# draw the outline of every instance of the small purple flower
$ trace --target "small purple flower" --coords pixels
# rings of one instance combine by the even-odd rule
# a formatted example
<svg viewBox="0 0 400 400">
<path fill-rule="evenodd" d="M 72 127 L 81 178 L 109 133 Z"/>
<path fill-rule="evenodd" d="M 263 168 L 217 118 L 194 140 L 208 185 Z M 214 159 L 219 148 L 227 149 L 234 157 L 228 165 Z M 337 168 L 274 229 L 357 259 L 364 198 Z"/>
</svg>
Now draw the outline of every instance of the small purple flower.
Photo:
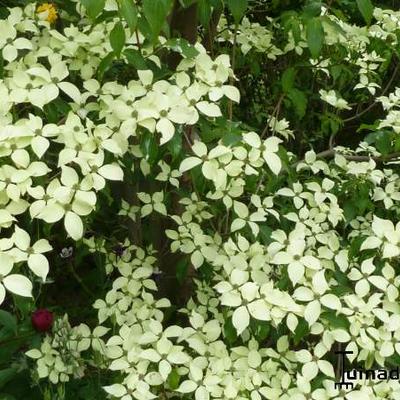
<svg viewBox="0 0 400 400">
<path fill-rule="evenodd" d="M 155 268 L 151 276 L 152 279 L 157 283 L 159 282 L 162 276 L 163 272 L 161 271 L 157 268 Z"/>
<path fill-rule="evenodd" d="M 126 249 L 126 247 L 121 244 L 116 244 L 118 245 L 114 246 L 113 251 L 117 257 L 122 257 Z"/>
<path fill-rule="evenodd" d="M 64 259 L 70 258 L 73 254 L 73 247 L 71 246 L 69 247 L 64 247 L 59 254 L 60 254 L 60 257 Z"/>
</svg>

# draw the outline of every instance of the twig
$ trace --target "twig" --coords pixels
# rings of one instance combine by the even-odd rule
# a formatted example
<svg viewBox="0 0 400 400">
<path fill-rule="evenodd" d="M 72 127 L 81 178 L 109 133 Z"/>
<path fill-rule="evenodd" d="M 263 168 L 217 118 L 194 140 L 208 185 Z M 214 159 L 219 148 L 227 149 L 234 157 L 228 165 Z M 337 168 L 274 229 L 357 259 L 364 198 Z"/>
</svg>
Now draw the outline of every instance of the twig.
<svg viewBox="0 0 400 400">
<path fill-rule="evenodd" d="M 359 118 L 365 114 L 377 105 L 377 104 L 378 103 L 374 102 L 362 111 L 358 113 L 353 116 L 343 120 L 344 123 L 349 122 L 355 120 Z M 400 68 L 400 64 L 398 62 L 391 78 L 381 93 L 380 96 L 384 96 L 390 88 Z"/>
<path fill-rule="evenodd" d="M 28 334 L 20 336 L 16 336 L 2 341 L 0 341 L 0 347 L 6 344 L 16 341 L 20 340 L 27 339 L 37 334 L 34 332 Z"/>
<path fill-rule="evenodd" d="M 353 161 L 358 161 L 360 162 L 373 160 L 377 162 L 385 162 L 389 161 L 393 159 L 400 158 L 400 152 L 395 152 L 397 153 L 392 153 L 387 155 L 379 156 L 367 156 L 347 155 L 341 154 L 346 160 Z M 337 153 L 334 149 L 329 149 L 316 154 L 317 159 L 318 158 L 330 158 L 334 157 Z M 294 167 L 298 165 L 302 160 L 297 162 L 292 165 Z"/>
<path fill-rule="evenodd" d="M 185 139 L 187 142 L 189 146 L 189 148 L 192 148 L 193 144 L 192 145 L 191 141 L 188 136 L 185 130 L 185 128 L 183 131 Z"/>
<path fill-rule="evenodd" d="M 278 117 L 280 110 L 281 104 L 286 94 L 282 93 L 279 98 L 277 103 L 269 118 L 265 127 L 261 135 L 261 138 L 263 138 L 266 134 L 268 130 L 270 123 L 271 122 L 273 117 L 276 116 L 276 118 Z M 274 129 L 275 131 L 275 126 Z"/>
<path fill-rule="evenodd" d="M 336 372 L 336 376 L 338 383 L 340 380 L 341 376 L 340 371 L 341 373 L 340 368 L 340 359 L 338 363 L 337 362 Z M 342 350 L 340 341 L 337 346 L 338 350 L 337 348 L 338 352 L 340 352 Z M 345 357 L 344 353 L 343 356 L 344 357 Z M 344 364 L 344 361 L 343 362 Z"/>
<path fill-rule="evenodd" d="M 71 273 L 75 279 L 86 293 L 92 297 L 95 298 L 96 296 L 87 286 L 82 280 L 76 272 L 74 266 L 72 262 L 69 263 Z"/>
<path fill-rule="evenodd" d="M 140 53 L 141 55 L 142 53 L 141 45 L 140 41 L 137 27 L 135 30 L 136 39 L 138 48 L 138 49 Z"/>
<path fill-rule="evenodd" d="M 235 29 L 233 41 L 232 52 L 232 70 L 234 74 L 236 59 L 236 55 L 237 37 L 238 25 L 236 22 L 235 27 Z M 230 98 L 228 105 L 228 108 L 229 120 L 232 121 L 233 115 L 233 102 Z M 233 79 L 231 76 L 230 81 L 231 86 L 233 83 Z"/>
</svg>

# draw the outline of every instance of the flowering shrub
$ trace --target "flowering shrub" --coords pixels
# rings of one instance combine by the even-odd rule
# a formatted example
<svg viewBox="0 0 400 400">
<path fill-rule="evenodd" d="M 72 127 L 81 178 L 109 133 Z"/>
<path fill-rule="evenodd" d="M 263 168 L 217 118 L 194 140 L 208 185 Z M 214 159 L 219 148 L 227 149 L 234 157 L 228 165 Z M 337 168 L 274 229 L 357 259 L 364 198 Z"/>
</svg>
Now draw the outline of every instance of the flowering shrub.
<svg viewBox="0 0 400 400">
<path fill-rule="evenodd" d="M 316 399 L 400 399 L 400 382 L 356 381 L 353 388 L 337 389 L 334 384 L 340 372 L 334 351 L 346 349 L 349 364 L 369 369 L 400 365 L 400 323 L 398 258 L 400 254 L 400 178 L 399 173 L 400 89 L 395 87 L 398 73 L 400 14 L 384 5 L 374 7 L 369 0 L 327 2 L 301 1 L 289 11 L 278 2 L 216 1 L 117 0 L 70 0 L 51 3 L 32 3 L 1 9 L 0 150 L 0 360 L 0 393 L 6 399 L 234 399 Z"/>
</svg>

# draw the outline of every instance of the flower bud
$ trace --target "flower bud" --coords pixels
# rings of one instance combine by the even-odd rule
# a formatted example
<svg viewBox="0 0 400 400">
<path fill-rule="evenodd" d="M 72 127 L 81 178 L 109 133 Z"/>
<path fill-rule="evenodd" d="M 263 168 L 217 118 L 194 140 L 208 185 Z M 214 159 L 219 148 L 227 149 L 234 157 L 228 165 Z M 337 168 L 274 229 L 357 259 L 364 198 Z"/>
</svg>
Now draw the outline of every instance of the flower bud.
<svg viewBox="0 0 400 400">
<path fill-rule="evenodd" d="M 45 332 L 50 330 L 52 326 L 54 318 L 53 313 L 46 309 L 39 309 L 32 313 L 31 319 L 32 323 L 32 324 L 35 330 L 39 332 Z"/>
</svg>

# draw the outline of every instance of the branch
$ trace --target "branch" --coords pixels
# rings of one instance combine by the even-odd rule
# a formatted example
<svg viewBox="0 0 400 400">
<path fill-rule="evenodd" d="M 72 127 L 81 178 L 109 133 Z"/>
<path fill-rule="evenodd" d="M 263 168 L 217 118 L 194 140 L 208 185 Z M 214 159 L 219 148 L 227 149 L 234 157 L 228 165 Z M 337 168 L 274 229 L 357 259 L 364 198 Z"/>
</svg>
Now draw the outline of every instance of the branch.
<svg viewBox="0 0 400 400">
<path fill-rule="evenodd" d="M 214 58 L 214 55 L 213 46 L 215 38 L 218 32 L 217 31 L 218 23 L 221 17 L 223 9 L 222 7 L 217 7 L 217 8 L 213 10 L 208 26 L 208 28 L 205 34 L 203 42 L 204 47 L 211 53 L 212 58 Z"/>
<path fill-rule="evenodd" d="M 377 162 L 386 162 L 395 159 L 400 158 L 400 152 L 391 153 L 386 155 L 380 156 L 365 156 L 349 155 L 341 154 L 346 160 L 353 161 L 358 161 L 360 162 L 373 160 Z M 340 154 L 333 149 L 329 149 L 316 154 L 316 158 L 333 158 L 336 154 Z M 291 166 L 295 167 L 301 162 L 305 159 L 297 162 Z"/>
<path fill-rule="evenodd" d="M 378 103 L 374 102 L 367 107 L 367 108 L 351 117 L 348 118 L 343 120 L 343 123 L 350 122 L 359 118 L 368 112 L 376 106 L 377 104 Z M 399 62 L 396 66 L 394 71 L 389 81 L 379 96 L 383 96 L 387 93 L 391 86 L 400 68 Z M 331 135 L 329 139 L 329 149 L 333 150 L 335 142 L 336 135 L 337 137 L 337 132 Z"/>
<path fill-rule="evenodd" d="M 368 112 L 378 104 L 374 101 L 372 104 L 362 111 L 353 116 L 343 120 L 344 123 L 349 122 L 355 120 L 359 118 Z M 395 69 L 391 78 L 384 89 L 382 91 L 380 95 L 380 96 L 384 96 L 387 93 L 391 86 L 400 68 L 400 64 L 398 63 L 395 68 Z"/>
<path fill-rule="evenodd" d="M 233 74 L 234 74 L 236 58 L 237 35 L 238 31 L 238 24 L 235 24 L 235 29 L 233 43 L 232 47 L 231 66 Z M 230 99 L 228 103 L 228 106 L 229 120 L 232 121 L 233 115 L 233 101 Z M 230 80 L 230 85 L 233 85 L 233 77 L 231 77 Z"/>
<path fill-rule="evenodd" d="M 269 118 L 268 119 L 267 123 L 262 133 L 261 134 L 261 138 L 262 138 L 267 134 L 269 127 L 271 121 L 274 116 L 277 120 L 278 119 L 282 102 L 285 96 L 285 93 L 282 93 L 279 98 L 277 103 Z M 273 132 L 275 132 L 275 125 L 273 128 Z"/>
</svg>

